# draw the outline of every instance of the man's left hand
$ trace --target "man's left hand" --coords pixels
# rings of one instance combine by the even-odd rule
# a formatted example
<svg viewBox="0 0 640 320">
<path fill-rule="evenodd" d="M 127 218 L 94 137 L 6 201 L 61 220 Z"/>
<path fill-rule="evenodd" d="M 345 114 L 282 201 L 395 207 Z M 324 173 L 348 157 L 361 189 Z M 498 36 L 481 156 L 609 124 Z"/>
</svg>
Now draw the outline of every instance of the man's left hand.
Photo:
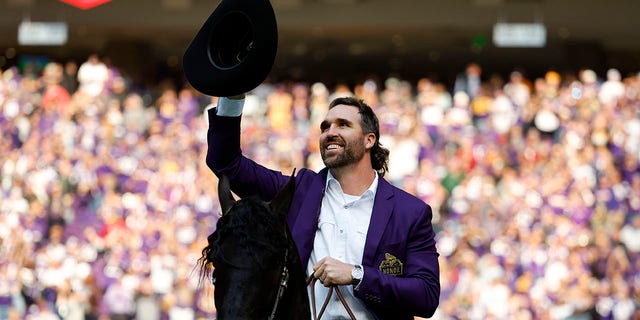
<svg viewBox="0 0 640 320">
<path fill-rule="evenodd" d="M 330 257 L 326 257 L 317 262 L 313 267 L 314 272 L 313 276 L 319 279 L 323 284 L 326 287 L 333 285 L 350 285 L 352 282 L 351 272 L 354 267 L 354 264 L 348 264 L 336 259 Z"/>
</svg>

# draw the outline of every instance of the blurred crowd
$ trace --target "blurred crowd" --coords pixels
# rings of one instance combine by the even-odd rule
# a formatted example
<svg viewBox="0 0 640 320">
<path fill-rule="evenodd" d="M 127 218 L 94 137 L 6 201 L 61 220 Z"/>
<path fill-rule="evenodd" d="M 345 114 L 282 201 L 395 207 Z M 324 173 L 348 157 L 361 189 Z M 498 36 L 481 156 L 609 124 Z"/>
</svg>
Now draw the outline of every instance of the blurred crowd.
<svg viewBox="0 0 640 320">
<path fill-rule="evenodd" d="M 400 78 L 367 79 L 352 85 L 286 82 L 264 83 L 247 95 L 243 120 L 242 149 L 254 160 L 287 173 L 301 167 L 322 168 L 318 147 L 319 124 L 332 97 L 348 95 L 361 98 L 374 108 L 380 119 L 382 144 L 391 150 L 388 180 L 432 205 L 441 265 L 441 304 L 433 319 L 640 319 L 640 74 L 624 75 L 614 68 L 600 75 L 588 68 L 572 74 L 549 70 L 543 77 L 531 79 L 517 69 L 507 76 L 486 74 L 478 64 L 470 64 L 451 85 L 426 78 L 412 83 Z M 0 319 L 211 319 L 215 314 L 211 284 L 199 285 L 194 266 L 219 215 L 215 177 L 205 165 L 207 123 L 202 111 L 217 99 L 165 82 L 153 88 L 135 88 L 122 70 L 93 55 L 80 64 L 49 62 L 39 70 L 12 67 L 1 71 L 0 88 Z"/>
</svg>

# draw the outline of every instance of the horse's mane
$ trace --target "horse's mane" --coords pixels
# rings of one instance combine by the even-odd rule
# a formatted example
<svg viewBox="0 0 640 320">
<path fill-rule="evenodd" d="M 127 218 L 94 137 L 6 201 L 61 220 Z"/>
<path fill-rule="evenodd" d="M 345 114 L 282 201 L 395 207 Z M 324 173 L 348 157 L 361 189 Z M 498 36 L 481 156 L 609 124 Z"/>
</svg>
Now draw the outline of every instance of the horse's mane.
<svg viewBox="0 0 640 320">
<path fill-rule="evenodd" d="M 253 260 L 251 265 L 266 268 L 271 266 L 269 260 L 276 257 L 280 258 L 288 244 L 285 228 L 287 224 L 275 217 L 268 204 L 255 198 L 246 198 L 237 201 L 235 205 L 228 212 L 223 214 L 218 220 L 215 231 L 207 238 L 208 244 L 203 250 L 196 266 L 200 268 L 200 281 L 212 278 L 215 263 L 229 263 L 222 250 L 222 245 L 226 240 L 234 236 L 240 247 L 246 248 Z"/>
</svg>

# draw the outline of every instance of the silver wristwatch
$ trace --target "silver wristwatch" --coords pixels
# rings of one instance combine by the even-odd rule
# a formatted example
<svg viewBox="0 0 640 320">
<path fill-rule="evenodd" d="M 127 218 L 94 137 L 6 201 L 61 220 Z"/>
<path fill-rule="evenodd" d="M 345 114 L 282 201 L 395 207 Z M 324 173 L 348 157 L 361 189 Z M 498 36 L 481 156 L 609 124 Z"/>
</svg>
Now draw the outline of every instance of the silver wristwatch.
<svg viewBox="0 0 640 320">
<path fill-rule="evenodd" d="M 361 265 L 355 265 L 351 272 L 352 280 L 352 285 L 357 287 L 362 280 L 364 273 L 363 269 Z"/>
</svg>

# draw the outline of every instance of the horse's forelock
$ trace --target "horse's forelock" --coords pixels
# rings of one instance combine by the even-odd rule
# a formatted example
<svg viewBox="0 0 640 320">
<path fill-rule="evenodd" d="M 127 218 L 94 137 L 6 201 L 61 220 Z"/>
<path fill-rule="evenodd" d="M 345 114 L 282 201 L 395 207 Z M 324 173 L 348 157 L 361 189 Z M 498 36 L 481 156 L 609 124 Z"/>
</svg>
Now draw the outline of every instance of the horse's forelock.
<svg viewBox="0 0 640 320">
<path fill-rule="evenodd" d="M 240 200 L 224 215 L 219 219 L 215 231 L 208 238 L 208 245 L 203 251 L 203 257 L 206 253 L 208 262 L 213 262 L 219 258 L 222 253 L 221 248 L 227 238 L 234 237 L 239 245 L 246 248 L 257 248 L 252 250 L 252 254 L 258 265 L 262 265 L 262 260 L 266 258 L 264 254 L 278 255 L 288 245 L 284 229 L 287 224 L 280 220 L 272 213 L 267 205 L 261 201 L 254 199 L 248 198 Z"/>
</svg>

